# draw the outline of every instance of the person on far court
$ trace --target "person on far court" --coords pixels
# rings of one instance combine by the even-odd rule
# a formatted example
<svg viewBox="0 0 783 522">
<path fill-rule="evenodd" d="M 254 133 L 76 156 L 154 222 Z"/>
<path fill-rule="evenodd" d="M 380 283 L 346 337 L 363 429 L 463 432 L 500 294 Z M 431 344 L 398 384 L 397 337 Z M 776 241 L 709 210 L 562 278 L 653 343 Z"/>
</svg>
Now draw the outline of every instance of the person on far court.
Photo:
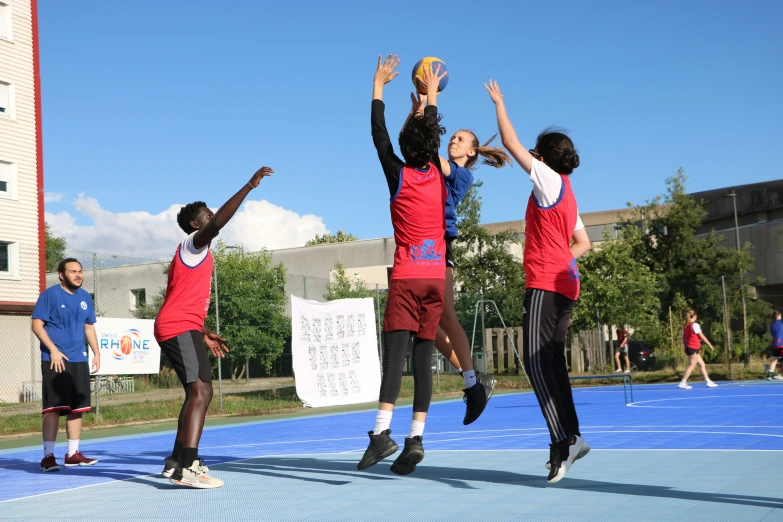
<svg viewBox="0 0 783 522">
<path fill-rule="evenodd" d="M 783 377 L 776 370 L 776 366 L 779 358 L 783 356 L 783 321 L 781 320 L 782 316 L 780 311 L 774 311 L 772 316 L 773 320 L 770 329 L 772 340 L 770 349 L 770 353 L 772 360 L 770 364 L 767 368 L 767 380 L 783 380 Z"/>
<path fill-rule="evenodd" d="M 619 373 L 623 372 L 620 356 L 621 352 L 624 357 L 626 368 L 624 373 L 630 373 L 630 366 L 628 340 L 628 333 L 624 326 L 616 329 L 617 339 L 617 347 L 615 351 L 615 359 L 617 366 L 615 373 Z"/>
<path fill-rule="evenodd" d="M 60 261 L 57 268 L 60 284 L 50 287 L 40 295 L 32 313 L 32 330 L 40 342 L 42 379 L 42 430 L 44 450 L 44 457 L 40 465 L 43 472 L 59 471 L 54 452 L 60 416 L 66 416 L 67 451 L 64 460 L 65 467 L 88 466 L 99 462 L 83 455 L 79 450 L 83 413 L 91 410 L 90 374 L 100 370 L 100 353 L 94 325 L 96 318 L 93 302 L 89 293 L 82 289 L 83 273 L 81 263 L 72 257 Z M 93 353 L 92 372 L 89 363 L 86 342 Z"/>
<path fill-rule="evenodd" d="M 707 372 L 705 364 L 700 354 L 701 342 L 706 343 L 712 351 L 713 346 L 702 332 L 700 325 L 696 322 L 697 318 L 697 313 L 692 309 L 686 313 L 686 322 L 683 328 L 683 341 L 686 355 L 688 356 L 689 364 L 681 381 L 677 387 L 684 389 L 692 389 L 692 386 L 688 385 L 687 381 L 691 374 L 694 368 L 698 365 L 701 373 L 706 382 L 706 386 L 712 389 L 718 385 L 710 379 Z"/>
<path fill-rule="evenodd" d="M 185 391 L 185 398 L 179 415 L 177 431 L 172 455 L 166 458 L 162 474 L 174 484 L 202 489 L 223 487 L 223 481 L 208 474 L 209 469 L 198 456 L 198 449 L 207 411 L 213 395 L 211 376 L 212 370 L 207 350 L 217 357 L 222 357 L 229 351 L 223 339 L 203 324 L 209 308 L 214 261 L 210 249 L 211 242 L 231 219 L 250 192 L 257 187 L 263 178 L 271 175 L 275 170 L 263 166 L 214 214 L 202 200 L 183 206 L 177 215 L 177 223 L 188 236 L 178 246 L 169 268 L 165 299 L 155 320 L 154 333 L 156 340 L 172 365 Z"/>
<path fill-rule="evenodd" d="M 496 379 L 492 374 L 479 378 L 474 369 L 470 346 L 465 332 L 456 315 L 454 299 L 454 271 L 456 267 L 453 246 L 458 237 L 456 209 L 472 185 L 474 178 L 472 172 L 479 158 L 483 158 L 483 164 L 496 168 L 501 168 L 511 163 L 511 159 L 504 149 L 490 146 L 495 136 L 482 145 L 472 130 L 460 129 L 448 141 L 448 159 L 439 156 L 441 172 L 443 173 L 447 189 L 446 212 L 446 271 L 444 304 L 435 344 L 436 349 L 459 371 L 464 381 L 464 400 L 466 407 L 463 424 L 468 425 L 475 421 L 482 413 L 494 390 Z M 411 93 L 412 109 L 409 118 L 416 113 L 421 113 L 427 102 L 427 94 Z"/>
<path fill-rule="evenodd" d="M 498 83 L 491 81 L 485 86 L 495 107 L 502 143 L 519 165 L 529 174 L 533 187 L 528 200 L 526 215 L 526 237 L 523 260 L 526 279 L 526 291 L 523 304 L 523 361 L 525 371 L 532 385 L 550 433 L 550 459 L 546 465 L 549 470 L 547 481 L 553 483 L 561 481 L 575 461 L 587 455 L 590 449 L 581 435 L 565 358 L 566 335 L 573 310 L 580 293 L 580 276 L 576 260 L 589 251 L 591 244 L 579 214 L 576 200 L 569 177 L 580 164 L 579 157 L 571 139 L 564 133 L 548 129 L 539 134 L 534 149 L 527 150 L 520 142 L 508 115 Z"/>
<path fill-rule="evenodd" d="M 413 334 L 412 360 L 414 386 L 413 417 L 404 448 L 389 470 L 403 476 L 412 473 L 424 457 L 423 436 L 426 418 L 432 396 L 432 355 L 444 301 L 445 261 L 445 217 L 446 187 L 439 163 L 438 151 L 441 136 L 446 130 L 441 126 L 437 106 L 437 86 L 446 73 L 440 74 L 440 65 L 433 71 L 425 70 L 425 84 L 429 93 L 428 106 L 405 122 L 399 136 L 399 145 L 404 161 L 395 154 L 385 122 L 384 86 L 397 76 L 398 57 L 389 55 L 383 62 L 380 55 L 373 80 L 373 96 L 371 104 L 371 129 L 373 141 L 390 191 L 390 214 L 394 231 L 395 251 L 388 296 L 383 321 L 383 369 L 375 427 L 368 434 L 371 441 L 356 468 L 363 470 L 394 454 L 400 448 L 391 437 L 390 422 L 401 387 L 403 367 L 408 344 Z"/>
</svg>

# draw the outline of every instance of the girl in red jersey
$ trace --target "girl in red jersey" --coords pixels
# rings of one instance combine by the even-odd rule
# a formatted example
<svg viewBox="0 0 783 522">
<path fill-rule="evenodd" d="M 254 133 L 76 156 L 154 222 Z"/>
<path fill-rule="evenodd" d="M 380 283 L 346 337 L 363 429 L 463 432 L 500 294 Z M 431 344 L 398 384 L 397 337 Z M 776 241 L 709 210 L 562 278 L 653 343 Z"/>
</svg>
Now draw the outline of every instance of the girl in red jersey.
<svg viewBox="0 0 783 522">
<path fill-rule="evenodd" d="M 551 438 L 548 482 L 553 483 L 562 479 L 575 461 L 589 453 L 589 447 L 581 436 L 564 354 L 567 330 L 574 305 L 579 296 L 580 282 L 576 260 L 590 250 L 590 242 L 578 213 L 577 205 L 568 176 L 579 166 L 579 157 L 569 137 L 562 133 L 546 130 L 538 136 L 536 147 L 528 151 L 520 142 L 508 116 L 498 83 L 491 81 L 485 86 L 494 104 L 503 145 L 530 176 L 534 187 L 527 205 L 524 256 L 523 260 L 526 277 L 523 323 L 523 362 L 548 426 Z"/>
<path fill-rule="evenodd" d="M 404 125 L 398 139 L 404 162 L 395 155 L 385 123 L 383 96 L 384 85 L 398 75 L 394 71 L 400 60 L 390 55 L 384 62 L 380 56 L 374 78 L 371 123 L 373 140 L 387 181 L 391 198 L 390 208 L 396 248 L 383 324 L 383 371 L 375 429 L 369 432 L 370 443 L 357 467 L 362 470 L 395 453 L 399 447 L 391 438 L 390 423 L 394 406 L 400 390 L 404 360 L 411 334 L 413 338 L 412 356 L 414 380 L 413 419 L 404 449 L 391 467 L 392 472 L 402 475 L 410 474 L 424 457 L 422 435 L 432 392 L 431 357 L 443 306 L 445 270 L 445 213 L 446 187 L 439 167 L 438 150 L 444 129 L 440 126 L 436 103 L 438 82 L 445 76 L 438 71 L 425 73 L 425 82 L 430 93 L 429 104 L 421 114 L 414 114 Z"/>
<path fill-rule="evenodd" d="M 218 358 L 228 351 L 224 339 L 209 330 L 204 324 L 210 302 L 213 258 L 209 248 L 212 241 L 233 216 L 249 193 L 259 185 L 261 179 L 275 172 L 270 168 L 262 166 L 242 188 L 214 213 L 201 200 L 182 207 L 177 216 L 178 225 L 188 236 L 178 247 L 169 268 L 168 281 L 164 302 L 155 320 L 154 333 L 156 340 L 175 370 L 185 390 L 185 399 L 179 415 L 178 426 L 172 455 L 166 459 L 162 474 L 175 484 L 203 489 L 222 487 L 223 481 L 208 475 L 208 469 L 198 457 L 198 448 L 207 410 L 212 398 L 211 366 L 207 353 L 207 348 Z"/>
<path fill-rule="evenodd" d="M 692 386 L 688 385 L 687 381 L 694 368 L 698 365 L 701 373 L 706 382 L 706 386 L 712 388 L 718 386 L 709 378 L 705 364 L 700 354 L 701 342 L 706 343 L 713 351 L 713 347 L 702 331 L 697 321 L 697 313 L 691 309 L 686 313 L 686 322 L 683 328 L 683 341 L 686 355 L 688 356 L 689 364 L 681 381 L 677 387 L 684 389 L 692 389 Z"/>
</svg>

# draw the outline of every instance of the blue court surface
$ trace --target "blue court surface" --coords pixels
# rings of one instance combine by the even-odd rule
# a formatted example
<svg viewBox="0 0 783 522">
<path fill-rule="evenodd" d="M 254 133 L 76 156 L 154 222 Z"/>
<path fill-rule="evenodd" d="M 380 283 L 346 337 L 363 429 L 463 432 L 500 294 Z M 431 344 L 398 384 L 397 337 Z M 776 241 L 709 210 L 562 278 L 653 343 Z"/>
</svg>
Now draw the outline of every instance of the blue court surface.
<svg viewBox="0 0 783 522">
<path fill-rule="evenodd" d="M 413 474 L 403 478 L 388 471 L 394 456 L 361 473 L 355 468 L 368 442 L 366 432 L 374 426 L 375 410 L 221 426 L 205 430 L 200 450 L 213 475 L 225 480 L 225 487 L 213 490 L 181 489 L 158 475 L 173 443 L 173 432 L 85 441 L 80 449 L 88 456 L 101 459 L 97 465 L 44 474 L 40 470 L 41 447 L 0 451 L 0 520 L 257 520 L 280 521 L 608 521 L 783 521 L 783 385 L 769 381 L 723 383 L 713 390 L 695 382 L 692 390 L 680 390 L 674 384 L 635 386 L 635 403 L 626 406 L 621 386 L 574 389 L 583 435 L 593 449 L 558 485 L 546 484 L 549 435 L 533 393 L 495 395 L 480 419 L 468 427 L 462 425 L 464 406 L 460 400 L 432 404 L 424 435 L 426 457 Z M 411 407 L 397 407 L 392 424 L 393 436 L 401 446 L 409 428 Z M 61 465 L 65 446 L 61 442 L 56 450 Z"/>
</svg>

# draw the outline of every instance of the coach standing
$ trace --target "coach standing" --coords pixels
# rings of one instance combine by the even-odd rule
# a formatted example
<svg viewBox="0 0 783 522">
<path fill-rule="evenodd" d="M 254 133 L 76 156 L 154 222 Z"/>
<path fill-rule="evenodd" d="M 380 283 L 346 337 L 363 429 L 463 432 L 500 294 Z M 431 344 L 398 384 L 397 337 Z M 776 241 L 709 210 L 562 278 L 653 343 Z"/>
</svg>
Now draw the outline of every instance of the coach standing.
<svg viewBox="0 0 783 522">
<path fill-rule="evenodd" d="M 32 315 L 32 330 L 40 341 L 41 354 L 43 415 L 42 429 L 44 445 L 44 456 L 40 468 L 44 472 L 60 470 L 53 453 L 61 414 L 66 416 L 66 427 L 68 450 L 65 456 L 65 467 L 94 465 L 97 461 L 86 457 L 78 451 L 82 422 L 82 413 L 91 410 L 90 371 L 85 340 L 89 343 L 94 355 L 92 373 L 96 373 L 100 367 L 100 355 L 94 325 L 96 317 L 91 295 L 81 288 L 83 277 L 82 267 L 78 260 L 69 257 L 58 264 L 60 284 L 50 287 L 40 295 Z"/>
</svg>

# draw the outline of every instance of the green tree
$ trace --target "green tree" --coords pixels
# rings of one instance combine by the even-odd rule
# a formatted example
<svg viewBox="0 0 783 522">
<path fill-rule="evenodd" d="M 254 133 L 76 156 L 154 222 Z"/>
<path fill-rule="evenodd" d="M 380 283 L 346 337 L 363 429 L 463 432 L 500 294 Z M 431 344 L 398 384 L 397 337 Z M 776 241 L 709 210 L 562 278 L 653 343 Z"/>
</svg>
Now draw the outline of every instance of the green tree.
<svg viewBox="0 0 783 522">
<path fill-rule="evenodd" d="M 634 261 L 644 264 L 657 276 L 659 305 L 658 314 L 661 332 L 677 329 L 676 335 L 669 334 L 679 343 L 679 330 L 685 317 L 680 315 L 688 307 L 695 308 L 707 334 L 714 343 L 722 344 L 725 340 L 721 276 L 725 276 L 731 317 L 735 319 L 742 317 L 740 282 L 737 275 L 753 268 L 752 245 L 746 242 L 741 251 L 721 246 L 722 237 L 712 232 L 703 238 L 696 238 L 696 232 L 702 225 L 707 214 L 701 202 L 688 195 L 685 186 L 687 178 L 681 168 L 674 176 L 666 180 L 666 193 L 640 206 L 633 207 L 632 215 L 621 223 L 623 240 L 629 235 L 641 234 L 632 244 L 632 257 Z M 769 311 L 769 304 L 756 302 L 748 307 L 749 327 L 764 325 L 764 315 Z"/>
<path fill-rule="evenodd" d="M 359 239 L 351 234 L 347 233 L 342 230 L 338 230 L 337 234 L 325 234 L 322 236 L 316 235 L 314 239 L 307 241 L 306 246 L 311 246 L 323 244 L 347 242 L 355 241 Z"/>
<path fill-rule="evenodd" d="M 375 297 L 375 290 L 368 288 L 365 282 L 361 279 L 357 278 L 352 281 L 345 272 L 345 267 L 339 260 L 334 267 L 334 273 L 327 287 L 327 292 L 323 297 L 329 301 L 348 298 L 358 298 Z"/>
<path fill-rule="evenodd" d="M 586 330 L 594 328 L 599 315 L 602 325 L 630 327 L 639 332 L 658 337 L 658 319 L 659 299 L 657 294 L 658 276 L 648 267 L 633 257 L 634 246 L 641 238 L 637 228 L 636 234 L 627 234 L 622 239 L 611 239 L 607 230 L 604 235 L 604 243 L 589 252 L 579 260 L 581 280 L 581 294 L 575 308 L 571 327 Z"/>
<path fill-rule="evenodd" d="M 58 262 L 65 257 L 66 247 L 66 238 L 54 236 L 51 232 L 49 224 L 45 222 L 45 242 L 46 254 L 45 256 L 46 272 L 52 272 L 56 271 Z"/>
<path fill-rule="evenodd" d="M 476 302 L 481 299 L 495 301 L 507 326 L 521 325 L 525 287 L 524 273 L 521 260 L 510 252 L 512 246 L 522 246 L 522 241 L 518 233 L 512 230 L 502 231 L 494 234 L 480 226 L 480 219 L 482 202 L 479 190 L 483 183 L 479 179 L 473 185 L 456 209 L 459 234 L 458 242 L 454 246 L 454 255 L 456 264 L 455 281 L 460 288 L 455 297 L 455 303 L 461 323 L 472 327 Z M 485 310 L 485 327 L 501 327 L 501 322 L 492 306 L 488 305 Z"/>
<path fill-rule="evenodd" d="M 251 357 L 257 358 L 262 368 L 269 372 L 274 361 L 280 357 L 290 337 L 290 318 L 285 314 L 286 298 L 285 285 L 287 273 L 283 264 L 271 265 L 271 255 L 266 251 L 246 255 L 242 250 L 227 251 L 221 242 L 213 252 L 216 264 L 221 336 L 225 337 L 231 351 L 226 358 L 233 381 L 244 376 L 245 366 Z M 206 323 L 208 327 L 215 329 L 215 298 L 213 294 Z"/>
</svg>

